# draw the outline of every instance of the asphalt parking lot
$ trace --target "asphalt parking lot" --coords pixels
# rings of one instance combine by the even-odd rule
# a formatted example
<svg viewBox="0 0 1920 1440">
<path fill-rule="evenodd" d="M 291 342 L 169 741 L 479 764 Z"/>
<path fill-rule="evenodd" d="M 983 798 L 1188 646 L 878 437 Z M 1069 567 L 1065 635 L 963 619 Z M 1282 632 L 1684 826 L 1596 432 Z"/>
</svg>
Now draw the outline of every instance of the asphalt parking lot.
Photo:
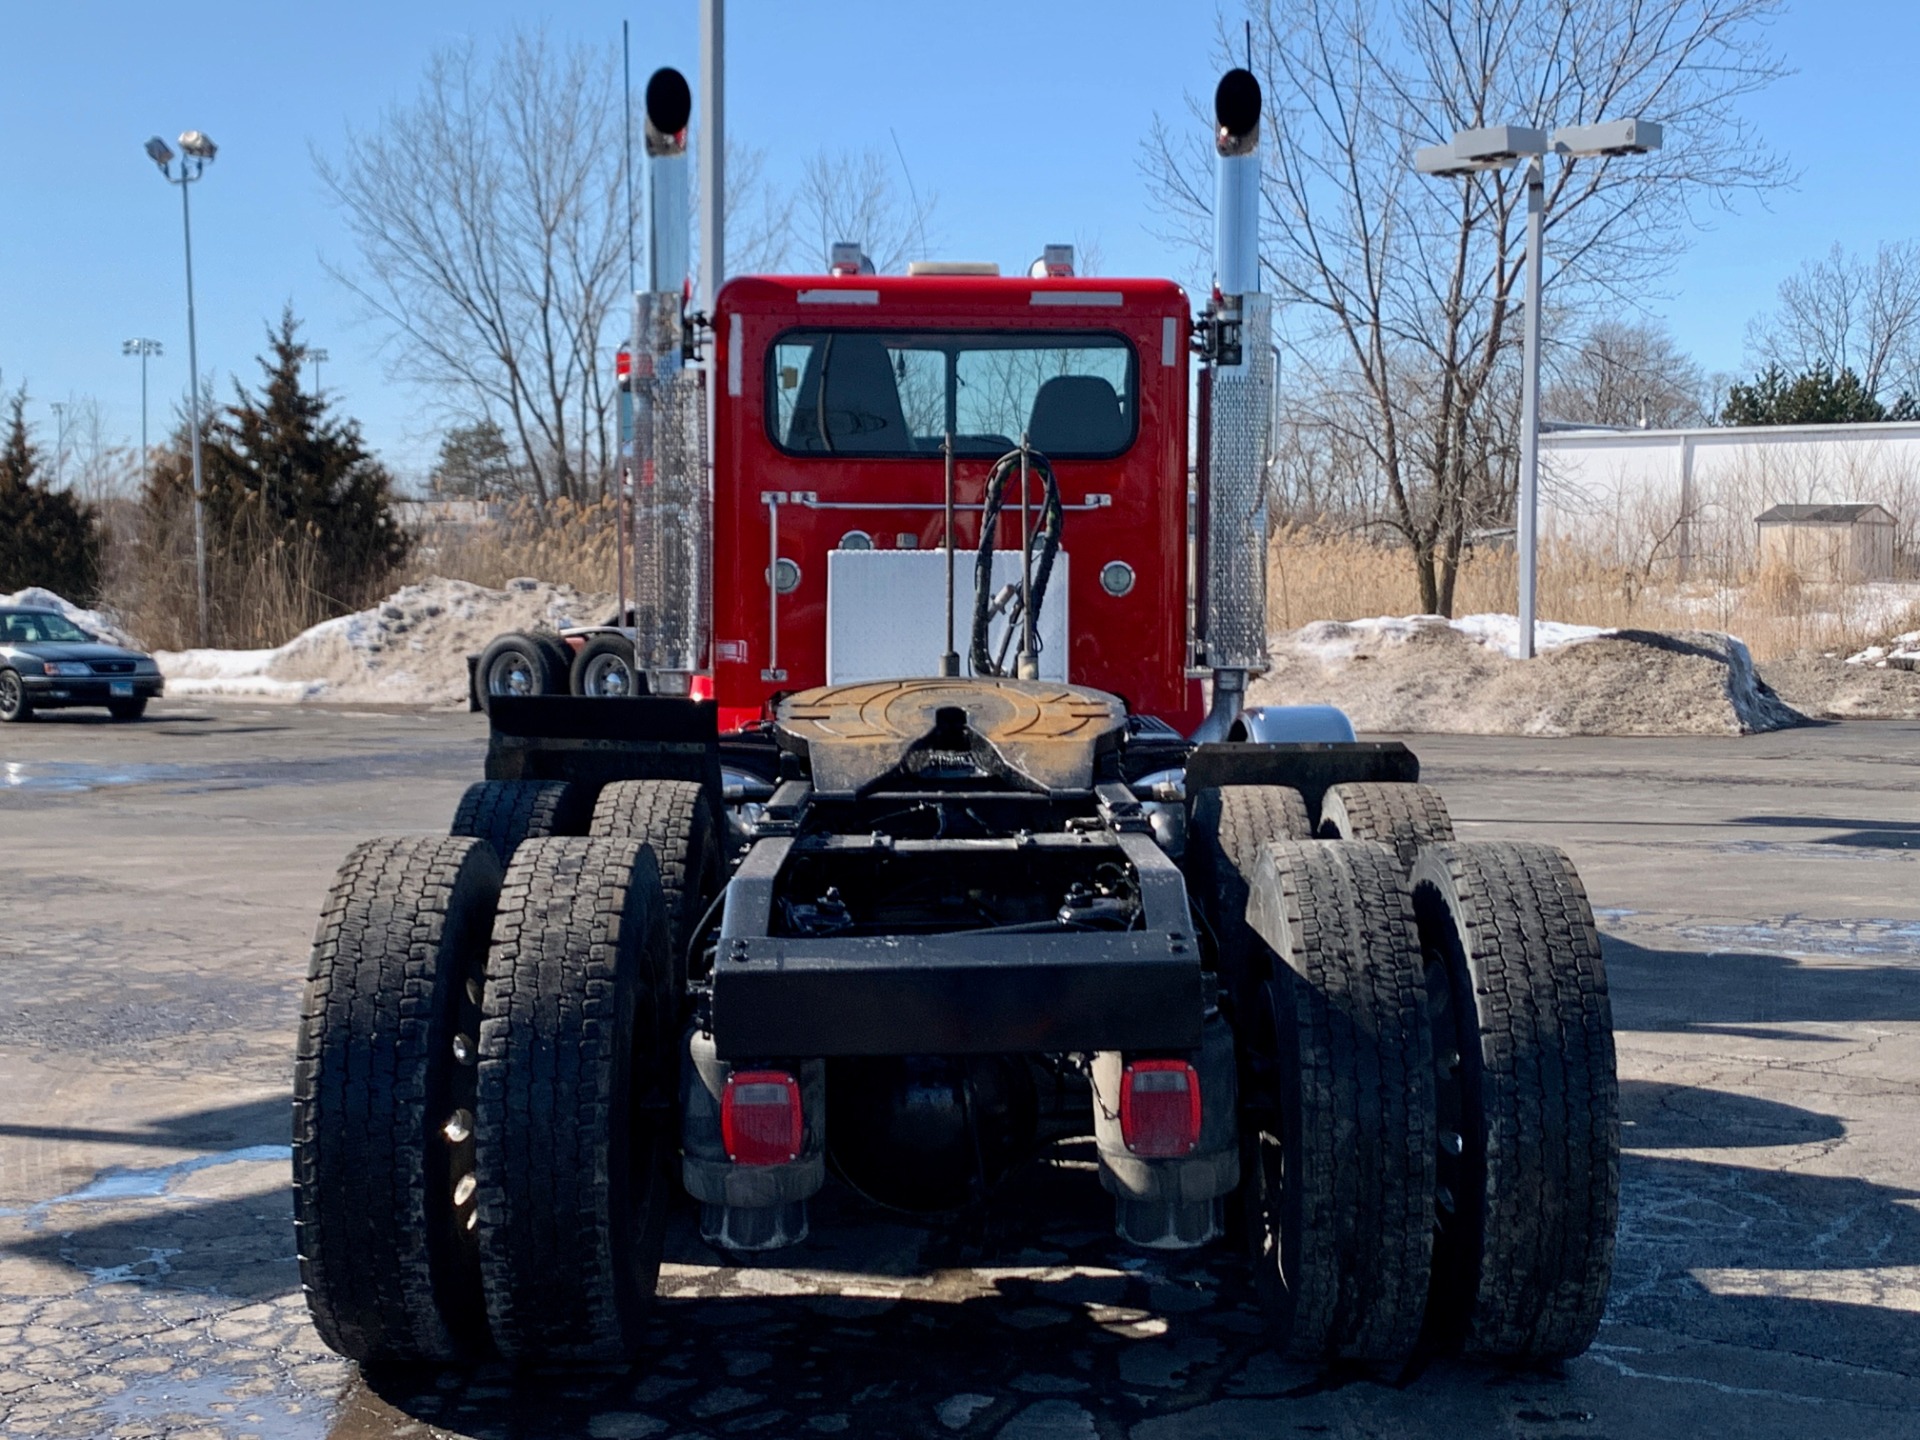
<svg viewBox="0 0 1920 1440">
<path fill-rule="evenodd" d="M 1626 1120 L 1620 1241 L 1609 1318 L 1590 1353 L 1549 1373 L 1436 1363 L 1402 1376 L 1323 1375 L 1274 1362 L 1234 1256 L 1137 1257 L 1110 1240 L 1111 1211 L 1071 1145 L 1022 1172 L 985 1212 L 948 1231 L 908 1224 L 832 1190 L 817 1207 L 813 1239 L 778 1265 L 730 1265 L 681 1226 L 671 1243 L 650 1343 L 632 1375 L 521 1383 L 499 1373 L 359 1376 L 322 1347 L 307 1324 L 293 1255 L 286 1151 L 292 1028 L 320 897 L 348 847 L 371 833 L 443 829 L 485 746 L 477 716 L 161 703 L 137 726 L 75 713 L 0 731 L 0 1433 L 9 1436 L 787 1436 L 1222 1437 L 1283 1435 L 1604 1437 L 1735 1433 L 1747 1440 L 1920 1433 L 1920 724 L 1844 724 L 1731 741 L 1437 739 L 1414 742 L 1468 838 L 1528 836 L 1562 844 L 1581 866 L 1607 939 Z"/>
</svg>

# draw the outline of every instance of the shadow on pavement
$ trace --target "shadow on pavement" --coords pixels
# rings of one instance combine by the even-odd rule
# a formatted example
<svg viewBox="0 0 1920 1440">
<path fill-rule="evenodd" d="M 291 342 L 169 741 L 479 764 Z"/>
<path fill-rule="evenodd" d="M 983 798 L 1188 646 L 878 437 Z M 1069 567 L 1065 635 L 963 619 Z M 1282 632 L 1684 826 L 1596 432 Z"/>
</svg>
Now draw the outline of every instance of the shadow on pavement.
<svg viewBox="0 0 1920 1440">
<path fill-rule="evenodd" d="M 1594 1358 L 1535 1373 L 1439 1361 L 1414 1376 L 1325 1374 L 1273 1358 L 1244 1265 L 1228 1245 L 1196 1255 L 1135 1255 L 1111 1239 L 1111 1209 L 1089 1173 L 1062 1163 L 1029 1165 L 970 1220 L 944 1229 L 881 1211 L 834 1185 L 818 1200 L 814 1239 L 772 1263 L 736 1263 L 701 1246 L 684 1211 L 672 1223 L 668 1270 L 639 1361 L 627 1374 L 517 1377 L 503 1367 L 377 1374 L 349 1384 L 330 1432 L 341 1440 L 391 1436 L 413 1422 L 484 1437 L 706 1434 L 988 1435 L 1015 1419 L 1038 1434 L 1239 1433 L 1241 1409 L 1189 1431 L 1179 1427 L 1199 1407 L 1237 1398 L 1286 1398 L 1290 1421 L 1332 1427 L 1405 1422 L 1406 1433 L 1425 1434 L 1439 1400 L 1459 1433 L 1531 1434 L 1637 1374 L 1685 1379 L 1734 1362 L 1722 1345 L 1775 1358 L 1757 1380 L 1752 1357 L 1739 1360 L 1744 1385 L 1828 1387 L 1833 1397 L 1920 1396 L 1913 1274 L 1920 1266 L 1920 1194 L 1848 1178 L 1645 1153 L 1701 1146 L 1838 1143 L 1845 1131 L 1836 1117 L 1777 1102 L 1689 1086 L 1628 1082 L 1621 1224 L 1612 1306 Z M 162 1198 L 87 1226 L 70 1214 L 9 1248 L 108 1278 L 258 1301 L 297 1290 L 287 1191 L 185 1204 Z M 266 1111 L 238 1105 L 224 1119 L 241 1139 Z"/>
<path fill-rule="evenodd" d="M 161 1120 L 139 1130 L 109 1130 L 0 1121 L 0 1138 L 124 1145 L 147 1145 L 169 1148 L 237 1148 L 255 1145 L 287 1143 L 291 1127 L 291 1099 L 285 1095 L 226 1106 L 215 1107 Z"/>
<path fill-rule="evenodd" d="M 1616 1025 L 1620 1031 L 1701 1031 L 1752 1035 L 1769 1039 L 1806 1039 L 1837 1043 L 1841 1037 L 1810 1033 L 1795 1035 L 1775 1030 L 1744 1031 L 1727 1027 L 1820 1022 L 1837 1024 L 1920 1021 L 1920 966 L 1870 962 L 1898 950 L 1912 950 L 1908 941 L 1860 946 L 1857 957 L 1846 956 L 1844 945 L 1822 943 L 1821 951 L 1850 961 L 1844 965 L 1807 964 L 1785 954 L 1652 949 L 1605 934 L 1603 944 Z M 1778 945 L 1784 939 L 1776 930 L 1760 935 Z"/>
</svg>

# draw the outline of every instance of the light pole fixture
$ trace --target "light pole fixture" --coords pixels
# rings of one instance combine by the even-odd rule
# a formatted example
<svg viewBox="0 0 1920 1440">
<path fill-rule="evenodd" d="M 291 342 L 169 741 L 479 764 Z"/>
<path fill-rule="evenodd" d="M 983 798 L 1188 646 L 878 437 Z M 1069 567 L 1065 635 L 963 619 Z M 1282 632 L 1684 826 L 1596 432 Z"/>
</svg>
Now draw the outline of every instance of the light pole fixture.
<svg viewBox="0 0 1920 1440">
<path fill-rule="evenodd" d="M 211 644 L 205 522 L 205 497 L 202 462 L 201 409 L 198 387 L 197 340 L 195 323 L 189 194 L 190 185 L 202 177 L 205 167 L 215 159 L 216 145 L 203 132 L 188 129 L 177 138 L 181 151 L 177 175 L 174 167 L 175 153 L 157 136 L 146 142 L 144 149 L 168 182 L 178 186 L 182 197 L 190 371 L 190 435 L 194 506 L 195 556 L 199 643 L 203 648 Z"/>
<path fill-rule="evenodd" d="M 161 341 L 137 336 L 123 342 L 123 355 L 139 357 L 141 364 L 141 473 L 143 495 L 148 487 L 149 446 L 148 441 L 148 359 L 162 355 Z"/>
<path fill-rule="evenodd" d="M 1521 466 L 1516 522 L 1519 580 L 1519 646 L 1521 658 L 1535 657 L 1538 550 L 1538 492 L 1541 286 L 1545 156 L 1550 152 L 1571 159 L 1616 157 L 1649 153 L 1662 147 L 1663 128 L 1654 122 L 1633 118 L 1547 130 L 1507 125 L 1457 131 L 1449 144 L 1419 148 L 1413 157 L 1417 172 L 1438 177 L 1469 177 L 1488 170 L 1504 170 L 1524 160 L 1527 166 L 1527 284 L 1524 304 Z"/>
<path fill-rule="evenodd" d="M 330 353 L 325 348 L 313 348 L 308 351 L 308 358 L 312 361 L 314 369 L 314 395 L 318 399 L 321 389 L 321 365 L 330 359 Z"/>
</svg>

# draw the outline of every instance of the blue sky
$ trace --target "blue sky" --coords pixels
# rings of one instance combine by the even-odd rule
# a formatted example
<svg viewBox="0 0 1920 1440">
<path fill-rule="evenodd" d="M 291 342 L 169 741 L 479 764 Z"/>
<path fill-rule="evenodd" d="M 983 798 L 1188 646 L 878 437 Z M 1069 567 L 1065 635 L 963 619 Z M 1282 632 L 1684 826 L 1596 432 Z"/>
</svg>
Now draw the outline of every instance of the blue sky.
<svg viewBox="0 0 1920 1440">
<path fill-rule="evenodd" d="M 290 299 L 307 323 L 306 337 L 331 352 L 323 378 L 405 478 L 422 472 L 438 439 L 421 397 L 386 382 L 378 335 L 321 265 L 352 260 L 351 245 L 313 175 L 309 147 L 336 152 L 347 125 L 372 125 L 384 105 L 408 97 L 433 50 L 468 34 L 485 43 L 517 24 L 547 22 L 557 37 L 617 41 L 621 19 L 632 22 L 636 82 L 662 62 L 696 73 L 695 0 L 632 7 L 348 0 L 300 6 L 207 0 L 185 12 L 95 0 L 0 0 L 0 131 L 14 141 L 0 175 L 0 368 L 8 388 L 27 380 L 43 442 L 54 439 L 50 401 L 95 396 L 115 438 L 138 435 L 138 363 L 120 355 L 123 338 L 148 334 L 167 347 L 153 371 L 156 421 L 187 382 L 178 195 L 139 153 L 145 137 L 199 127 L 219 141 L 220 157 L 193 194 L 202 369 L 252 380 L 265 324 Z M 1076 236 L 1098 240 L 1105 272 L 1189 275 L 1189 259 L 1155 239 L 1137 159 L 1153 113 L 1182 118 L 1184 96 L 1211 90 L 1213 5 L 1122 0 L 974 0 L 965 7 L 885 0 L 733 0 L 729 7 L 729 129 L 739 141 L 767 149 L 771 175 L 789 175 L 817 148 L 891 147 L 892 127 L 920 188 L 937 190 L 942 254 L 1022 266 L 1045 241 Z M 1796 188 L 1716 219 L 1646 306 L 1709 371 L 1740 367 L 1745 327 L 1787 272 L 1838 240 L 1869 252 L 1880 240 L 1920 237 L 1920 192 L 1896 138 L 1910 127 L 1920 7 L 1891 0 L 1800 0 L 1773 27 L 1779 49 L 1795 72 L 1748 107 L 1765 134 L 1802 172 Z"/>
</svg>

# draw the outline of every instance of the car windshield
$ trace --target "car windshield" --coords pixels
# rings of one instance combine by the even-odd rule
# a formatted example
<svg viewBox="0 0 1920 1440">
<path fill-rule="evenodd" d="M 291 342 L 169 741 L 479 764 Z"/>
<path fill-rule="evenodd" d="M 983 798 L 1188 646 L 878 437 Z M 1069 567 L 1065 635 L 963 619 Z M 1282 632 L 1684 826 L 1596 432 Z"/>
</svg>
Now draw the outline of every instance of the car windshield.
<svg viewBox="0 0 1920 1440">
<path fill-rule="evenodd" d="M 81 643 L 93 641 L 95 637 L 56 612 L 16 611 L 0 611 L 0 641 L 16 644 L 51 643 Z"/>
</svg>

